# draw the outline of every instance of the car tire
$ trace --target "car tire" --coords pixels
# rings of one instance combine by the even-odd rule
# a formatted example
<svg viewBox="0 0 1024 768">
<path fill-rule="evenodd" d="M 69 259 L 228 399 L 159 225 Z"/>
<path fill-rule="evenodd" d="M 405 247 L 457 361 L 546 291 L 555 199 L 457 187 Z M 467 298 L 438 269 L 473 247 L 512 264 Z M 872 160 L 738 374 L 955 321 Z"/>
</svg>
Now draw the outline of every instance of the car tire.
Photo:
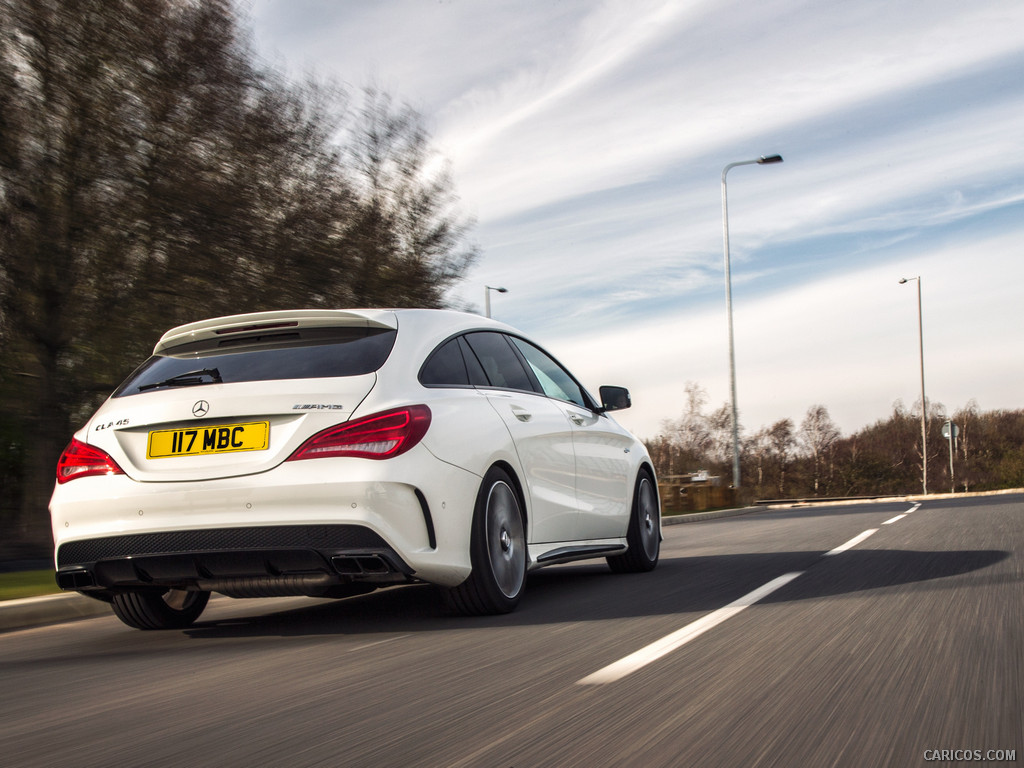
<svg viewBox="0 0 1024 768">
<path fill-rule="evenodd" d="M 508 613 L 515 609 L 525 586 L 527 557 L 524 517 L 515 484 L 508 473 L 495 466 L 485 476 L 478 493 L 473 518 L 470 547 L 472 570 L 470 576 L 461 584 L 445 591 L 447 605 L 456 612 L 467 615 L 487 615 Z"/>
<path fill-rule="evenodd" d="M 618 573 L 649 572 L 656 567 L 660 553 L 660 512 L 657 494 L 653 479 L 648 470 L 641 470 L 636 483 L 627 537 L 628 550 L 624 554 L 608 557 L 607 561 L 612 571 Z"/>
<path fill-rule="evenodd" d="M 129 592 L 117 593 L 113 595 L 112 605 L 114 612 L 121 621 L 131 627 L 144 630 L 179 629 L 192 625 L 205 609 L 210 597 L 210 592 L 171 589 L 163 593 L 155 592 Z"/>
</svg>

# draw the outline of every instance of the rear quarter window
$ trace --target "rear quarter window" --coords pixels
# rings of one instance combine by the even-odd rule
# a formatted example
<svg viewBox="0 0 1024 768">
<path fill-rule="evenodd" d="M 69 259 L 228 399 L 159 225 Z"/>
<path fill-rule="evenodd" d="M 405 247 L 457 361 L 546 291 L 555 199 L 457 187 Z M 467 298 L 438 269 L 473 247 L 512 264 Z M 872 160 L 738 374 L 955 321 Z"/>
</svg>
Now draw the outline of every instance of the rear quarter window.
<svg viewBox="0 0 1024 768">
<path fill-rule="evenodd" d="M 419 375 L 420 383 L 427 387 L 469 387 L 469 379 L 467 369 L 459 343 L 459 338 L 454 338 L 442 345 L 432 353 L 425 363 Z"/>
<path fill-rule="evenodd" d="M 419 382 L 427 387 L 488 387 L 490 383 L 480 363 L 466 341 L 466 336 L 460 336 L 449 340 L 436 349 L 427 359 L 419 374 Z"/>
</svg>

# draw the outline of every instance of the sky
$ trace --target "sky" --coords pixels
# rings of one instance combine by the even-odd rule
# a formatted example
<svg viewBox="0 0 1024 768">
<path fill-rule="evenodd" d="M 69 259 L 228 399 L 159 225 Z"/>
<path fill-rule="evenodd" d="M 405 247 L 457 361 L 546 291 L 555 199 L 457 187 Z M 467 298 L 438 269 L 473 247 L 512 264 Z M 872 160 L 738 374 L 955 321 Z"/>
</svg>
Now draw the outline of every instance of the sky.
<svg viewBox="0 0 1024 768">
<path fill-rule="evenodd" d="M 709 411 L 730 400 L 723 246 L 722 173 L 726 164 L 781 153 L 783 164 L 737 166 L 726 174 L 738 408 L 745 435 L 789 417 L 798 428 L 810 406 L 823 404 L 845 436 L 888 416 L 898 401 L 910 409 L 920 400 L 922 339 L 927 400 L 952 413 L 974 401 L 981 410 L 1024 409 L 1024 3 L 1018 0 L 440 0 L 238 0 L 262 58 L 298 78 L 310 73 L 339 82 L 354 93 L 370 84 L 420 111 L 439 157 L 448 160 L 462 214 L 476 220 L 471 235 L 482 257 L 449 299 L 483 312 L 486 285 L 508 289 L 491 295 L 492 316 L 522 330 L 559 358 L 593 392 L 603 383 L 629 387 L 634 406 L 615 417 L 642 438 L 652 438 L 683 411 L 688 381 L 706 390 Z M 918 328 L 918 284 L 923 333 Z"/>
</svg>

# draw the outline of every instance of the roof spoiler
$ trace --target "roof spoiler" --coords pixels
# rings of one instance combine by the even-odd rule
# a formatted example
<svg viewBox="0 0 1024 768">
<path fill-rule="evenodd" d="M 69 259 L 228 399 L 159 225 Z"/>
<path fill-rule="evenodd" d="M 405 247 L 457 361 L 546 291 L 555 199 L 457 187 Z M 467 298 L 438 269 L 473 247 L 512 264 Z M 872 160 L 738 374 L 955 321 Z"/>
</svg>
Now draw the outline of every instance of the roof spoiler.
<svg viewBox="0 0 1024 768">
<path fill-rule="evenodd" d="M 221 337 L 235 333 L 249 333 L 267 330 L 294 328 L 364 327 L 369 328 L 396 329 L 398 325 L 394 312 L 386 310 L 336 310 L 307 309 L 260 312 L 213 318 L 183 325 L 167 331 L 160 339 L 154 348 L 154 355 L 188 343 Z"/>
</svg>

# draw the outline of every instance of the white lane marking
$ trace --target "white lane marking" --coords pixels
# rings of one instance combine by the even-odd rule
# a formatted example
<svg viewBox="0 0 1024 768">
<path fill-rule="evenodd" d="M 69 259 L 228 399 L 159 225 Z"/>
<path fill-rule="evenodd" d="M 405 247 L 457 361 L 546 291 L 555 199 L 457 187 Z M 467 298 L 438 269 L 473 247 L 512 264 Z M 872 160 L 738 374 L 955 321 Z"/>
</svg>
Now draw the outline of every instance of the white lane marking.
<svg viewBox="0 0 1024 768">
<path fill-rule="evenodd" d="M 805 571 L 786 573 L 744 596 L 629 655 L 577 681 L 577 685 L 597 685 L 615 682 L 670 653 L 764 598 L 803 574 Z M 869 529 L 827 553 L 823 557 L 834 555 L 850 549 L 876 533 L 880 529 Z M 903 515 L 888 521 L 893 522 Z"/>
<path fill-rule="evenodd" d="M 872 535 L 877 532 L 878 529 L 869 529 L 836 548 L 826 553 L 825 552 L 825 557 L 835 555 L 850 549 L 868 538 Z"/>
<path fill-rule="evenodd" d="M 576 683 L 582 685 L 594 685 L 615 682 L 662 657 L 723 622 L 800 576 L 804 572 L 791 572 L 775 579 L 722 608 L 711 613 L 635 652 L 593 673 Z"/>
<path fill-rule="evenodd" d="M 393 637 L 385 638 L 381 640 L 370 642 L 353 647 L 350 651 L 360 651 L 377 646 L 395 641 L 400 639 L 404 639 L 411 636 L 408 633 L 403 635 L 398 635 Z"/>
<path fill-rule="evenodd" d="M 916 511 L 921 507 L 921 503 L 916 503 L 910 508 L 905 512 L 890 519 L 882 523 L 882 525 L 887 525 L 892 524 L 900 520 L 910 514 Z"/>
</svg>

